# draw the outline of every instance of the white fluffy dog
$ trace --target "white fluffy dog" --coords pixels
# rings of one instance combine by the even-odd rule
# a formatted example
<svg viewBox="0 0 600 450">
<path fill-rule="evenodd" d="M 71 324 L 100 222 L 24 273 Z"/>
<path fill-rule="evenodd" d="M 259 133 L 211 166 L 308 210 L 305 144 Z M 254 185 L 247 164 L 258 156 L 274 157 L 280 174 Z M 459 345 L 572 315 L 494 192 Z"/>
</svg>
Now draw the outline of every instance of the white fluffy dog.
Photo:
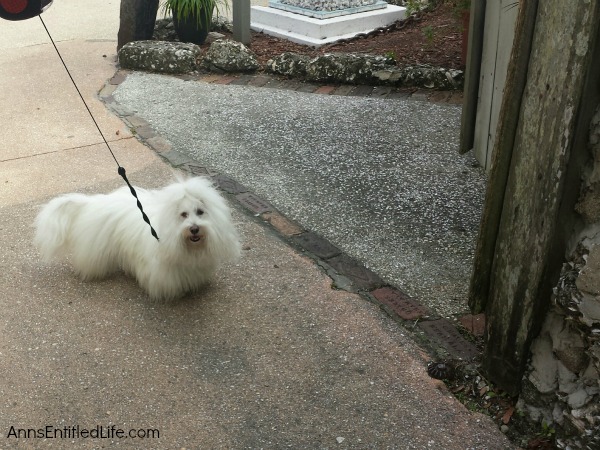
<svg viewBox="0 0 600 450">
<path fill-rule="evenodd" d="M 102 278 L 120 269 L 136 278 L 153 300 L 171 300 L 193 291 L 206 282 L 221 263 L 234 260 L 240 255 L 239 239 L 232 223 L 230 209 L 208 179 L 198 177 L 179 181 L 160 190 L 147 190 L 136 188 L 137 194 L 160 240 L 153 237 L 127 186 L 105 195 L 67 194 L 52 200 L 44 206 L 35 221 L 35 242 L 45 260 L 68 255 L 78 275 L 85 280 Z"/>
</svg>

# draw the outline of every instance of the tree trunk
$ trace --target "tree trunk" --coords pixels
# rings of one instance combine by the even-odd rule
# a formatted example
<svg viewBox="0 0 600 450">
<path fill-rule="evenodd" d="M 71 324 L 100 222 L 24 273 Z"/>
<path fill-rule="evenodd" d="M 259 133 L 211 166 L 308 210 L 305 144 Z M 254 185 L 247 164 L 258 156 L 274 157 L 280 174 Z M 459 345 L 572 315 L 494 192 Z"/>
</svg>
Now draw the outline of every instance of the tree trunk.
<svg viewBox="0 0 600 450">
<path fill-rule="evenodd" d="M 151 40 L 153 35 L 159 4 L 159 0 L 121 0 L 120 11 L 120 26 L 118 34 L 118 41 L 117 50 L 127 43 L 132 41 L 141 40 Z"/>
</svg>

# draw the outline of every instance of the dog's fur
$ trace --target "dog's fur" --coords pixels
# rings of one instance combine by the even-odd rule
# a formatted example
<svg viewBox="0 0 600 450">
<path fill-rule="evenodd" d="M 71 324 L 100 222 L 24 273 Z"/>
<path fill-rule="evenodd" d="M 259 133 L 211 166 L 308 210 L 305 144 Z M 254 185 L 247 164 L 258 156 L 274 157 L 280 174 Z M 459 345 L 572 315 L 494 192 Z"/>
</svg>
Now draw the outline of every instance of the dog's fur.
<svg viewBox="0 0 600 450">
<path fill-rule="evenodd" d="M 161 241 L 153 237 L 128 188 L 124 187 L 106 195 L 67 194 L 54 199 L 44 206 L 35 221 L 35 242 L 44 260 L 68 256 L 78 275 L 85 280 L 100 279 L 120 269 L 133 276 L 153 300 L 171 300 L 193 291 L 206 283 L 220 263 L 234 260 L 240 256 L 240 245 L 237 233 L 232 223 L 230 209 L 208 179 L 198 177 L 179 181 L 160 190 L 147 190 L 136 188 L 138 196 Z"/>
</svg>

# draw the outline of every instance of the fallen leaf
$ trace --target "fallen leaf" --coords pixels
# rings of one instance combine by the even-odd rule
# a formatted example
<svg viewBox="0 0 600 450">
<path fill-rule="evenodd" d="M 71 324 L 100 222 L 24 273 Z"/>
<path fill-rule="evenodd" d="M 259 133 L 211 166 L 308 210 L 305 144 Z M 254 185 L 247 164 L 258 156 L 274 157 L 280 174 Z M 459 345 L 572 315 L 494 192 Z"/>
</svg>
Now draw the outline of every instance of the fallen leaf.
<svg viewBox="0 0 600 450">
<path fill-rule="evenodd" d="M 502 421 L 505 425 L 509 423 L 512 416 L 514 412 L 515 408 L 511 406 L 505 412 L 502 418 Z"/>
</svg>

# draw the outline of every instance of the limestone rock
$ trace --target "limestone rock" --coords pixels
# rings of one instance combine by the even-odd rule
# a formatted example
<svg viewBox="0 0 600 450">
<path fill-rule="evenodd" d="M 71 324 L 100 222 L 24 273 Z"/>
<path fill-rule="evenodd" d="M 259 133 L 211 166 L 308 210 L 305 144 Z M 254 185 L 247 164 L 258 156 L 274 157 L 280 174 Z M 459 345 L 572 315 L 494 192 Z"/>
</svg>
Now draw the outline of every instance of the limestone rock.
<svg viewBox="0 0 600 450">
<path fill-rule="evenodd" d="M 124 45 L 118 52 L 119 62 L 122 68 L 128 69 L 149 71 L 163 73 L 187 73 L 197 70 L 197 61 L 201 53 L 201 49 L 197 45 L 185 43 L 158 41 L 134 41 Z"/>
<path fill-rule="evenodd" d="M 575 208 L 578 213 L 580 213 L 586 224 L 591 225 L 595 224 L 600 221 L 600 105 L 596 110 L 590 124 L 589 133 L 589 151 L 593 158 L 590 165 L 591 169 L 583 179 L 584 185 L 578 202 Z"/>
<path fill-rule="evenodd" d="M 224 32 L 233 33 L 233 22 L 223 15 L 213 15 L 213 22 L 211 26 L 211 30 L 216 31 L 220 31 Z"/>
<path fill-rule="evenodd" d="M 548 423 L 552 423 L 552 413 L 556 402 L 555 393 L 541 394 L 528 378 L 524 378 L 522 381 L 522 385 L 521 394 L 517 403 L 516 410 L 526 412 L 533 421 L 536 422 L 544 420 Z"/>
<path fill-rule="evenodd" d="M 571 371 L 560 361 L 558 363 L 558 390 L 562 393 L 566 394 L 570 394 L 576 391 L 580 385 L 577 381 L 577 375 Z"/>
<path fill-rule="evenodd" d="M 578 202 L 575 207 L 575 209 L 582 217 L 586 224 L 593 224 L 600 221 L 600 183 L 594 181 L 594 183 L 582 189 L 582 193 Z M 599 169 L 594 168 L 595 172 Z"/>
<path fill-rule="evenodd" d="M 574 409 L 580 408 L 587 404 L 591 399 L 593 395 L 589 393 L 583 388 L 582 388 L 568 395 L 567 402 L 570 407 Z"/>
<path fill-rule="evenodd" d="M 223 39 L 213 42 L 203 58 L 202 63 L 205 68 L 212 71 L 231 72 L 247 72 L 254 71 L 260 67 L 255 55 L 245 46 L 242 43 L 230 40 Z"/>
<path fill-rule="evenodd" d="M 596 296 L 592 296 L 584 294 L 581 302 L 579 306 L 580 311 L 582 314 L 581 320 L 589 326 L 591 327 L 596 323 L 600 323 L 600 297 Z"/>
<path fill-rule="evenodd" d="M 555 350 L 556 359 L 557 357 L 563 365 L 572 373 L 579 373 L 587 367 L 589 360 L 585 352 L 585 347 L 574 347 L 570 350 L 566 349 Z"/>
<path fill-rule="evenodd" d="M 153 40 L 164 41 L 177 41 L 179 40 L 176 32 L 174 26 L 172 18 L 164 18 L 162 19 L 157 19 L 155 25 L 153 36 Z"/>
<path fill-rule="evenodd" d="M 573 324 L 565 320 L 561 327 L 555 327 L 548 331 L 551 336 L 553 344 L 553 352 L 556 358 L 558 358 L 571 373 L 578 374 L 586 368 L 589 360 L 585 352 L 586 346 L 581 334 Z"/>
<path fill-rule="evenodd" d="M 351 84 L 371 83 L 374 79 L 374 73 L 384 70 L 392 65 L 393 61 L 389 58 L 371 55 L 352 53 L 332 53 L 318 56 L 307 62 L 306 69 L 306 78 L 311 81 L 322 81 Z"/>
<path fill-rule="evenodd" d="M 372 75 L 377 79 L 388 84 L 395 84 L 410 87 L 424 87 L 434 89 L 459 89 L 463 87 L 464 81 L 464 74 L 461 70 L 438 68 L 425 65 L 419 65 L 417 66 L 394 67 L 384 69 L 376 72 Z"/>
<path fill-rule="evenodd" d="M 556 359 L 552 355 L 552 340 L 546 335 L 540 335 L 533 343 L 531 347 L 532 356 L 531 361 L 532 371 L 529 375 L 529 380 L 540 393 L 549 393 L 554 391 L 558 386 L 557 380 L 558 376 L 558 367 Z"/>
<path fill-rule="evenodd" d="M 344 84 L 387 84 L 412 87 L 425 87 L 435 89 L 461 89 L 464 84 L 464 73 L 459 70 L 432 67 L 424 65 L 399 67 L 395 66 L 392 59 L 382 56 L 353 53 L 332 53 L 321 55 L 312 59 L 306 56 L 292 53 L 285 53 L 268 61 L 266 69 L 272 72 L 291 77 L 303 77 L 310 81 L 339 83 Z"/>
<path fill-rule="evenodd" d="M 306 75 L 306 67 L 311 57 L 290 52 L 286 52 L 268 61 L 266 65 L 266 69 L 274 73 L 290 77 L 295 77 L 304 78 Z"/>
<path fill-rule="evenodd" d="M 592 248 L 590 251 L 586 261 L 586 264 L 581 271 L 576 281 L 576 285 L 578 289 L 594 296 L 600 294 L 600 248 Z"/>
</svg>

